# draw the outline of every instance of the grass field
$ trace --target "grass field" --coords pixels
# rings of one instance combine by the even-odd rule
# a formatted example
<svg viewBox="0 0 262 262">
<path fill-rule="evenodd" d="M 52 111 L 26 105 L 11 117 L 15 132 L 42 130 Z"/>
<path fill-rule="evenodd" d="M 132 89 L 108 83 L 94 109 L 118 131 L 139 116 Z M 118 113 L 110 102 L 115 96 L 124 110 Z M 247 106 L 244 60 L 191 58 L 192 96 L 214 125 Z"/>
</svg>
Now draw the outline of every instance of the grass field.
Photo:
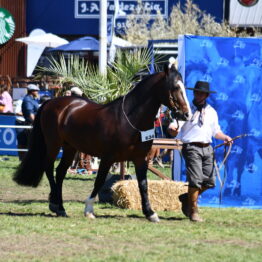
<svg viewBox="0 0 262 262">
<path fill-rule="evenodd" d="M 38 188 L 29 188 L 16 185 L 12 180 L 12 175 L 18 162 L 16 157 L 8 157 L 10 160 L 0 161 L 0 261 L 128 261 L 175 261 L 179 262 L 198 261 L 258 262 L 262 262 L 262 210 L 256 210 L 229 208 L 225 209 L 201 208 L 201 213 L 206 223 L 192 223 L 179 212 L 158 212 L 161 220 L 158 224 L 148 222 L 140 211 L 119 209 L 113 205 L 95 203 L 96 220 L 88 220 L 83 216 L 84 200 L 91 192 L 95 176 L 79 175 L 68 175 L 64 183 L 64 193 L 65 205 L 69 218 L 57 218 L 49 211 L 47 202 L 49 187 L 45 177 Z M 150 179 L 155 179 L 155 175 L 149 175 Z M 165 172 L 170 173 L 169 168 Z"/>
</svg>

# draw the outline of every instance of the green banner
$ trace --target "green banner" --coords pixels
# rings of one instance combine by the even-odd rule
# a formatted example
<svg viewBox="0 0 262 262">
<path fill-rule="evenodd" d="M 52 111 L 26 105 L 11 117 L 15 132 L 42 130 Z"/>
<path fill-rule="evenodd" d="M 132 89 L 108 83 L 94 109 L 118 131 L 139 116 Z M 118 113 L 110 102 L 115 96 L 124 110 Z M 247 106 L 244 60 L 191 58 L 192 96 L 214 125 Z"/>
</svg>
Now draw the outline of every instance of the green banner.
<svg viewBox="0 0 262 262">
<path fill-rule="evenodd" d="M 9 11 L 3 8 L 0 8 L 0 44 L 3 44 L 10 40 L 14 33 L 15 29 L 15 23 L 13 17 L 9 12 Z"/>
</svg>

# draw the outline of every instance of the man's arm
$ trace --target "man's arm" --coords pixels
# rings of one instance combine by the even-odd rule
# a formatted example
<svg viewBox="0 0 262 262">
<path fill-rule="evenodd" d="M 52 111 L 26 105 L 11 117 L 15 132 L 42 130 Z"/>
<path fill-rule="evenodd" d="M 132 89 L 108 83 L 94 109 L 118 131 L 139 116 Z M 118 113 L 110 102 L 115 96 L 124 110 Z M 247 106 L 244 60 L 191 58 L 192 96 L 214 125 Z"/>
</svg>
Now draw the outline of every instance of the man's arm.
<svg viewBox="0 0 262 262">
<path fill-rule="evenodd" d="M 228 144 L 233 143 L 232 138 L 229 136 L 225 134 L 221 131 L 219 132 L 215 135 L 216 140 L 217 139 L 218 139 L 222 140 L 226 143 Z"/>
</svg>

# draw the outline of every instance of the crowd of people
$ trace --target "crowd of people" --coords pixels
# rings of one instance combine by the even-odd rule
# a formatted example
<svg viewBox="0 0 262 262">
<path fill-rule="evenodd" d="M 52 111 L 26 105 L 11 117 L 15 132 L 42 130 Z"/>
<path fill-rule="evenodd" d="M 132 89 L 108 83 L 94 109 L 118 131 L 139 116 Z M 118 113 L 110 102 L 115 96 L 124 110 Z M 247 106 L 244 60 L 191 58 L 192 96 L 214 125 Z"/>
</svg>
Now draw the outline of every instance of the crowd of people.
<svg viewBox="0 0 262 262">
<path fill-rule="evenodd" d="M 15 124 L 20 127 L 16 129 L 17 140 L 18 156 L 20 161 L 22 161 L 26 153 L 28 147 L 30 136 L 30 131 L 37 112 L 40 106 L 47 100 L 52 98 L 52 95 L 47 92 L 42 92 L 37 84 L 29 83 L 26 88 L 28 93 L 13 102 L 11 85 L 3 84 L 0 85 L 0 113 L 2 114 L 15 115 Z M 93 160 L 91 156 L 80 152 L 77 152 L 71 167 L 69 170 L 70 173 L 87 174 L 92 174 L 92 167 L 91 165 Z M 83 91 L 79 87 L 74 86 L 66 88 L 62 95 L 65 96 L 83 96 Z"/>
</svg>

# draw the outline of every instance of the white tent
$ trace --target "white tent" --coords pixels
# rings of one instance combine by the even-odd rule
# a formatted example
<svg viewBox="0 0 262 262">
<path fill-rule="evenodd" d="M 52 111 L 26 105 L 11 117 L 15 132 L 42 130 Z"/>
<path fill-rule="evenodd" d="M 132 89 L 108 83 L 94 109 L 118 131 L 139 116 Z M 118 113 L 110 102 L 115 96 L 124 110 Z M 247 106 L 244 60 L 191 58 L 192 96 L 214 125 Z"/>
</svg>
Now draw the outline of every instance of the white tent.
<svg viewBox="0 0 262 262">
<path fill-rule="evenodd" d="M 43 52 L 46 47 L 56 47 L 67 43 L 69 42 L 65 39 L 61 38 L 51 33 L 46 33 L 41 29 L 34 29 L 30 34 L 28 37 L 18 38 L 17 37 L 16 41 L 22 42 L 28 45 L 27 48 L 27 77 L 31 76 L 37 64 L 37 63 Z"/>
<path fill-rule="evenodd" d="M 16 41 L 19 41 L 27 44 L 31 44 L 43 46 L 48 47 L 57 47 L 64 44 L 67 44 L 68 42 L 67 40 L 51 33 L 46 33 L 46 34 L 30 36 L 21 38 L 17 38 Z"/>
</svg>

